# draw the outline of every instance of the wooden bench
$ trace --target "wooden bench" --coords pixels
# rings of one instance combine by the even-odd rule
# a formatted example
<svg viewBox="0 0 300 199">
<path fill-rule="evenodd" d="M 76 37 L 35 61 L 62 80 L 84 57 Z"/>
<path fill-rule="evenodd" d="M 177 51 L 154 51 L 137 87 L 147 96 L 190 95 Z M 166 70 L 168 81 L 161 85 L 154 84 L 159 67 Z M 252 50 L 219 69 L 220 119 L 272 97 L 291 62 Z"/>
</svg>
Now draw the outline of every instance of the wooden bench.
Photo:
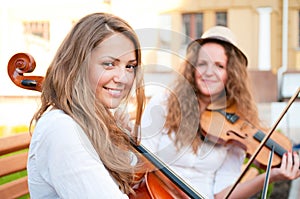
<svg viewBox="0 0 300 199">
<path fill-rule="evenodd" d="M 0 178 L 9 178 L 10 175 L 19 175 L 15 174 L 21 171 L 25 171 L 26 175 L 14 180 L 4 183 L 0 185 L 0 195 L 1 199 L 10 199 L 28 195 L 29 199 L 29 192 L 28 188 L 26 168 L 28 152 L 27 148 L 28 149 L 31 137 L 29 133 L 22 133 L 14 135 L 0 138 Z"/>
</svg>

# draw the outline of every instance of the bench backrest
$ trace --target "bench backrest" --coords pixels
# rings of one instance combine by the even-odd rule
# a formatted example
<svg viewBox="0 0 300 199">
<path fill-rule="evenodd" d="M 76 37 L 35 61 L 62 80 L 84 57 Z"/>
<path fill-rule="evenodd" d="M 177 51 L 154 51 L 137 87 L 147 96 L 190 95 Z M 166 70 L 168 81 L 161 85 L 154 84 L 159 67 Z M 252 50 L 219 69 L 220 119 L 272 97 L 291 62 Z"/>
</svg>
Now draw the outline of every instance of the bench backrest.
<svg viewBox="0 0 300 199">
<path fill-rule="evenodd" d="M 0 195 L 2 199 L 17 198 L 25 195 L 29 195 L 27 179 L 26 166 L 27 163 L 28 149 L 31 137 L 30 133 L 23 133 L 14 135 L 0 138 L 0 178 L 5 179 L 5 178 L 9 179 L 11 178 L 14 180 L 7 182 L 3 182 L 0 186 Z M 21 175 L 20 179 L 16 176 Z M 16 175 L 13 178 L 12 175 Z M 20 174 L 21 171 L 23 174 Z M 25 176 L 24 174 L 25 170 Z"/>
</svg>

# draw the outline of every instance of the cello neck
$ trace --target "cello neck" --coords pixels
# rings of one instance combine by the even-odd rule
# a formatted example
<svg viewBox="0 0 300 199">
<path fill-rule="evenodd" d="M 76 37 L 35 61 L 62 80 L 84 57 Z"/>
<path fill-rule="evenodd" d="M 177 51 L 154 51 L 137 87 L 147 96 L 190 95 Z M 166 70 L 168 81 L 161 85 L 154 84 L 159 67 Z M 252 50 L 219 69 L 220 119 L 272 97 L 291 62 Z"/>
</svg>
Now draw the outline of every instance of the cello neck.
<svg viewBox="0 0 300 199">
<path fill-rule="evenodd" d="M 136 144 L 132 142 L 133 147 L 157 168 L 158 168 L 161 173 L 162 173 L 169 179 L 186 194 L 191 198 L 196 199 L 204 199 L 205 197 L 203 196 L 194 189 L 181 178 L 173 171 L 162 161 L 155 155 L 147 149 L 142 145 L 141 144 L 137 145 Z"/>
</svg>

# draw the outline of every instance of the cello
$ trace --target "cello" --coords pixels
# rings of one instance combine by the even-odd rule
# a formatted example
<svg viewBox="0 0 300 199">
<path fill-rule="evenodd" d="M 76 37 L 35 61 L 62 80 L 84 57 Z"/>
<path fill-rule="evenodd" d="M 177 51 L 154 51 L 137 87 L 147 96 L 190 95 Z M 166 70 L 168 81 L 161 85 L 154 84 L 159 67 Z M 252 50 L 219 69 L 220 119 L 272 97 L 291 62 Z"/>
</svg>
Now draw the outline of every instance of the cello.
<svg viewBox="0 0 300 199">
<path fill-rule="evenodd" d="M 156 199 L 160 198 L 164 199 L 179 198 L 189 198 L 200 199 L 205 198 L 195 190 L 182 179 L 157 157 L 149 151 L 143 146 L 133 139 L 131 139 L 131 143 L 133 147 L 136 151 L 134 151 L 138 156 L 139 161 L 141 161 L 146 168 L 143 168 L 143 171 L 137 170 L 137 174 L 143 173 L 142 178 L 138 184 L 134 188 L 136 194 L 130 194 L 128 198 L 134 199 L 139 198 L 152 199 Z M 24 89 L 34 90 L 41 92 L 42 90 L 42 85 L 44 80 L 44 76 L 25 76 L 24 74 L 32 72 L 36 68 L 36 63 L 34 59 L 30 54 L 26 53 L 17 53 L 9 59 L 7 71 L 10 78 L 15 85 Z"/>
</svg>

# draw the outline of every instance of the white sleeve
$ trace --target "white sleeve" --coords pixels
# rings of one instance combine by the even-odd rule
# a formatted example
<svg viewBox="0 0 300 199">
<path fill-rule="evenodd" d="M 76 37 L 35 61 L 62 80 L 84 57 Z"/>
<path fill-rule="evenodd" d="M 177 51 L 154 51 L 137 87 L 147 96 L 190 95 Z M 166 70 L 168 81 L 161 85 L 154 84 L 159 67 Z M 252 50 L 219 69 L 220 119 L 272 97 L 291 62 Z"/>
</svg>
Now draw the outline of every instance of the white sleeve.
<svg viewBox="0 0 300 199">
<path fill-rule="evenodd" d="M 146 106 L 142 116 L 141 125 L 141 138 L 142 136 L 141 144 L 143 145 L 152 152 L 154 153 L 158 151 L 158 148 L 164 127 L 165 122 L 166 118 L 166 109 L 167 97 L 165 93 L 161 93 L 163 94 L 156 95 L 152 97 Z"/>
<path fill-rule="evenodd" d="M 241 173 L 242 166 L 245 156 L 245 151 L 239 147 L 233 146 L 235 145 L 230 145 L 224 162 L 223 163 L 221 167 L 217 172 L 216 174 L 214 190 L 214 194 L 218 193 L 224 189 L 225 188 L 233 184 L 237 179 Z"/>
<path fill-rule="evenodd" d="M 42 133 L 46 134 L 45 139 L 41 140 L 36 156 L 38 165 L 37 164 L 38 170 L 42 171 L 41 174 L 46 181 L 52 186 L 53 186 L 60 198 L 73 198 L 71 199 L 88 198 L 92 199 L 101 198 L 129 198 L 125 194 L 121 192 L 109 173 L 105 168 L 100 159 L 95 152 L 91 150 L 91 145 L 81 128 L 70 118 L 63 117 L 55 120 L 55 123 L 49 124 L 50 128 L 48 128 Z"/>
</svg>

